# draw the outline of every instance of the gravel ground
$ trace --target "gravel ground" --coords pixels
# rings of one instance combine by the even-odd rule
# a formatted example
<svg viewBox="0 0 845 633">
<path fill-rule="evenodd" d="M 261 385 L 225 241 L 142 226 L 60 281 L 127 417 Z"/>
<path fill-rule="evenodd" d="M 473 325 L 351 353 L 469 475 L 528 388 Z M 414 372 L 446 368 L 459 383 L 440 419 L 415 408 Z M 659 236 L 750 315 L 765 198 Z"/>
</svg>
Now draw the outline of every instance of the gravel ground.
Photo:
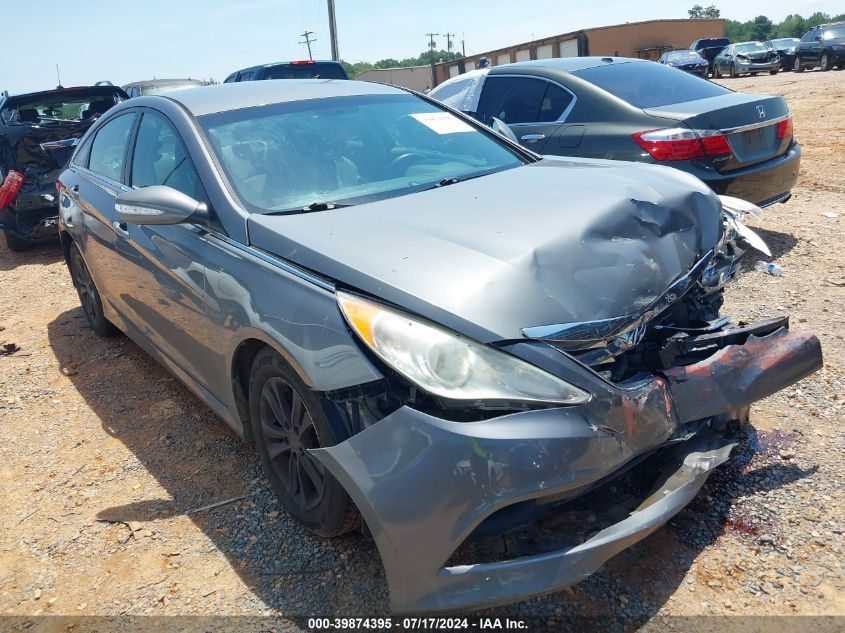
<svg viewBox="0 0 845 633">
<path fill-rule="evenodd" d="M 0 613 L 19 617 L 4 624 L 24 626 L 26 617 L 47 614 L 118 616 L 122 615 L 387 616 L 387 592 L 379 558 L 371 540 L 361 534 L 325 541 L 309 536 L 282 512 L 263 477 L 256 455 L 191 394 L 124 337 L 102 340 L 88 330 L 57 246 L 12 254 L 0 243 L 0 340 L 20 345 L 20 351 L 0 358 L 0 480 L 4 494 L 0 516 Z M 727 312 L 744 319 L 789 313 L 794 327 L 813 331 L 821 337 L 827 367 L 798 385 L 757 404 L 739 450 L 712 478 L 694 501 L 665 528 L 616 557 L 586 582 L 550 596 L 484 612 L 482 616 L 528 618 L 534 630 L 552 630 L 598 617 L 602 628 L 655 630 L 723 627 L 743 620 L 683 620 L 677 616 L 726 615 L 845 615 L 845 395 L 845 362 L 842 321 L 845 308 L 845 132 L 845 73 L 810 72 L 724 81 L 732 88 L 785 95 L 795 116 L 795 134 L 804 147 L 802 177 L 791 201 L 768 210 L 758 227 L 786 272 L 779 279 L 750 270 L 729 290 Z M 244 495 L 241 500 L 203 511 L 202 506 Z M 243 630 L 264 625 L 246 620 L 231 626 Z M 115 620 L 114 628 L 129 628 L 125 620 Z M 276 628 L 299 628 L 281 621 Z"/>
</svg>

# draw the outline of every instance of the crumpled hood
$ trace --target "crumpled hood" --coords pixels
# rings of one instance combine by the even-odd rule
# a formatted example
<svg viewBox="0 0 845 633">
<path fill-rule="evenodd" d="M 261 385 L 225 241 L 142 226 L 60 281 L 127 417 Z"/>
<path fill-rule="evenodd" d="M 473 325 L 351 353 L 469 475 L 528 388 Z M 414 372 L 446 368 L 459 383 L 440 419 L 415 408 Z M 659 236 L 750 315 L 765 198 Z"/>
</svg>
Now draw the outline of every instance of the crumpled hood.
<svg viewBox="0 0 845 633">
<path fill-rule="evenodd" d="M 720 201 L 705 185 L 693 177 L 671 168 L 616 161 L 547 158 L 534 164 L 432 190 L 365 205 L 297 215 L 251 215 L 248 220 L 250 241 L 257 247 L 351 287 L 424 316 L 483 342 L 522 338 L 521 328 L 605 319 L 632 314 L 653 302 L 716 244 L 720 230 Z"/>
</svg>

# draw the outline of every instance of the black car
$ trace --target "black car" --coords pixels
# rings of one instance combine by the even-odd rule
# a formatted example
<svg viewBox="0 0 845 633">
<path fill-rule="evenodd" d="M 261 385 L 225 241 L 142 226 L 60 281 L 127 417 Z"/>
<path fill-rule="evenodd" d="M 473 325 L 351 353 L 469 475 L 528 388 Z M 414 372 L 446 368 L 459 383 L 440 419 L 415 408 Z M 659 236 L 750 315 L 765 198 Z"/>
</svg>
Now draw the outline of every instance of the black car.
<svg viewBox="0 0 845 633">
<path fill-rule="evenodd" d="M 827 71 L 834 67 L 841 69 L 845 68 L 845 22 L 818 25 L 805 34 L 796 48 L 793 66 L 795 72 L 802 72 L 806 69 L 818 66 L 821 71 Z"/>
<path fill-rule="evenodd" d="M 781 70 L 793 70 L 796 48 L 801 40 L 797 38 L 780 38 L 766 41 L 764 45 L 772 51 L 779 55 L 781 62 Z"/>
<path fill-rule="evenodd" d="M 274 63 L 255 66 L 236 71 L 227 76 L 223 83 L 277 79 L 309 79 L 313 78 L 326 79 L 338 79 L 349 80 L 348 75 L 342 65 L 338 61 L 324 60 L 299 60 Z"/>
<path fill-rule="evenodd" d="M 23 250 L 38 240 L 57 237 L 58 204 L 55 187 L 56 180 L 80 138 L 100 115 L 128 97 L 121 88 L 108 84 L 65 88 L 11 96 L 5 91 L 0 98 L 0 176 L 3 180 L 0 186 L 0 225 L 4 230 L 7 243 L 11 250 Z"/>
<path fill-rule="evenodd" d="M 697 52 L 708 61 L 709 67 L 709 72 L 713 72 L 713 60 L 725 47 L 731 44 L 730 39 L 723 37 L 711 38 L 697 39 L 690 44 L 689 49 Z"/>
<path fill-rule="evenodd" d="M 658 60 L 658 62 L 678 69 L 696 75 L 706 78 L 709 71 L 708 62 L 699 52 L 691 50 L 677 50 L 664 53 Z"/>
<path fill-rule="evenodd" d="M 496 118 L 509 126 L 520 143 L 541 154 L 655 163 L 684 170 L 708 184 L 716 193 L 734 196 L 764 207 L 788 199 L 798 177 L 801 150 L 793 139 L 791 114 L 783 97 L 747 94 L 734 91 L 707 80 L 649 60 L 626 58 L 573 57 L 530 61 L 471 71 L 440 84 L 428 95 L 489 125 Z"/>
</svg>

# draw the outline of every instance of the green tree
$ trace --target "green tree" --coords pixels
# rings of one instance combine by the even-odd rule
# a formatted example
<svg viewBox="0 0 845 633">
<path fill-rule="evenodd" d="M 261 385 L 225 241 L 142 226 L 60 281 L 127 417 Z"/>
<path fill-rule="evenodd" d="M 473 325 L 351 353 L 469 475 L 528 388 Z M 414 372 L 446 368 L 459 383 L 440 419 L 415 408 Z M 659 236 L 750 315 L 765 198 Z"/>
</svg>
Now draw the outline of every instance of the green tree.
<svg viewBox="0 0 845 633">
<path fill-rule="evenodd" d="M 755 18 L 752 22 L 749 34 L 749 39 L 753 40 L 764 41 L 770 39 L 773 35 L 775 31 L 775 26 L 768 17 L 761 15 Z"/>
<path fill-rule="evenodd" d="M 720 10 L 714 5 L 710 5 L 706 7 L 697 4 L 688 10 L 689 18 L 692 19 L 712 19 L 720 17 Z"/>
</svg>

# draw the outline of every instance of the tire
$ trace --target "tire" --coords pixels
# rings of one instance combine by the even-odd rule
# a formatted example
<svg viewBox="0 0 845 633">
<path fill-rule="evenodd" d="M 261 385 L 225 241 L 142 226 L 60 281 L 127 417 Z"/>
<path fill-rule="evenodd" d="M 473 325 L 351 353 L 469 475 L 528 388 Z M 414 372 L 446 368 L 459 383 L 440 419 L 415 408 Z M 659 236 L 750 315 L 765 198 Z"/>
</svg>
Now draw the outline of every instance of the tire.
<svg viewBox="0 0 845 633">
<path fill-rule="evenodd" d="M 32 242 L 25 240 L 21 238 L 7 229 L 3 231 L 8 248 L 12 251 L 19 252 L 32 248 L 33 244 Z"/>
<path fill-rule="evenodd" d="M 720 72 L 717 65 L 715 65 L 714 64 L 712 76 L 713 74 L 713 79 L 717 79 L 721 78 Z"/>
<path fill-rule="evenodd" d="M 360 514 L 339 482 L 315 459 L 308 453 L 306 449 L 331 446 L 346 438 L 336 436 L 319 399 L 280 356 L 273 349 L 265 348 L 256 357 L 251 371 L 249 389 L 249 411 L 253 437 L 267 477 L 280 501 L 288 513 L 310 531 L 321 537 L 334 537 L 348 532 L 360 524 Z"/>
<path fill-rule="evenodd" d="M 734 63 L 731 63 L 730 68 L 730 77 L 733 78 L 737 78 L 738 76 L 736 72 L 736 68 Z"/>
<path fill-rule="evenodd" d="M 801 73 L 805 70 L 801 63 L 800 57 L 796 56 L 794 61 L 793 70 L 796 73 Z"/>
<path fill-rule="evenodd" d="M 820 59 L 820 67 L 819 65 L 821 71 L 826 72 L 831 69 L 828 53 L 824 52 Z"/>
<path fill-rule="evenodd" d="M 750 75 L 753 76 L 757 76 L 758 73 L 756 72 L 751 72 Z"/>
<path fill-rule="evenodd" d="M 73 284 L 77 291 L 83 311 L 90 327 L 98 335 L 102 337 L 109 337 L 118 334 L 118 329 L 104 316 L 101 298 L 77 245 L 73 243 L 70 248 L 69 259 L 69 266 Z"/>
<path fill-rule="evenodd" d="M 777 75 L 779 71 L 779 69 L 774 69 L 776 70 L 770 70 L 769 73 L 771 75 Z"/>
</svg>

